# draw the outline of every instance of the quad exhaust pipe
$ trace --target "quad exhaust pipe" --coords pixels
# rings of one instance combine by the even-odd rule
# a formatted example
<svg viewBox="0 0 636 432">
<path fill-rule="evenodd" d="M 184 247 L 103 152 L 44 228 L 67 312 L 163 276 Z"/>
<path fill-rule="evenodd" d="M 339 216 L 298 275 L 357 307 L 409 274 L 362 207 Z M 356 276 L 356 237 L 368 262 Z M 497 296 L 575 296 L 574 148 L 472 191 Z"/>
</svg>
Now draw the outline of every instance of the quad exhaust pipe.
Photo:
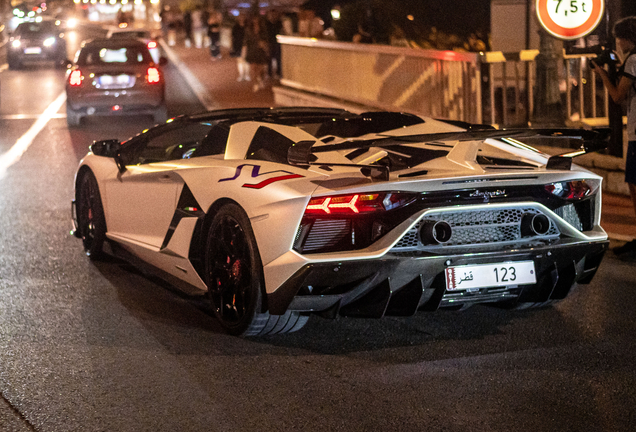
<svg viewBox="0 0 636 432">
<path fill-rule="evenodd" d="M 420 241 L 425 245 L 437 245 L 447 243 L 452 238 L 452 229 L 449 223 L 445 221 L 441 221 L 427 220 L 422 223 L 419 230 Z"/>
<path fill-rule="evenodd" d="M 422 222 L 419 229 L 419 240 L 424 245 L 442 245 L 450 241 L 452 236 L 452 227 L 448 222 L 441 220 L 437 221 L 433 220 L 427 220 Z M 520 223 L 520 229 L 522 237 L 543 236 L 549 232 L 551 224 L 549 218 L 543 214 L 525 213 L 522 217 Z"/>
<path fill-rule="evenodd" d="M 522 216 L 521 223 L 520 227 L 522 236 L 525 237 L 537 235 L 543 235 L 547 234 L 550 228 L 550 220 L 546 216 L 542 214 L 537 214 L 527 213 Z"/>
</svg>

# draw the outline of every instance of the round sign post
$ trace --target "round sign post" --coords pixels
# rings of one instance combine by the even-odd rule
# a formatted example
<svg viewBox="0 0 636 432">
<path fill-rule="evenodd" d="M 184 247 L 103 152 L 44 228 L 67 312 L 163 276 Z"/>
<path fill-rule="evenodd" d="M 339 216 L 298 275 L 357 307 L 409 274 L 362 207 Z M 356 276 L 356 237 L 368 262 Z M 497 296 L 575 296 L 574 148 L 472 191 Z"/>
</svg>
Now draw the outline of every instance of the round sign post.
<svg viewBox="0 0 636 432">
<path fill-rule="evenodd" d="M 571 40 L 581 38 L 594 31 L 600 22 L 604 14 L 605 4 L 605 0 L 536 0 L 536 12 L 540 23 L 545 30 L 556 38 L 564 40 Z"/>
</svg>

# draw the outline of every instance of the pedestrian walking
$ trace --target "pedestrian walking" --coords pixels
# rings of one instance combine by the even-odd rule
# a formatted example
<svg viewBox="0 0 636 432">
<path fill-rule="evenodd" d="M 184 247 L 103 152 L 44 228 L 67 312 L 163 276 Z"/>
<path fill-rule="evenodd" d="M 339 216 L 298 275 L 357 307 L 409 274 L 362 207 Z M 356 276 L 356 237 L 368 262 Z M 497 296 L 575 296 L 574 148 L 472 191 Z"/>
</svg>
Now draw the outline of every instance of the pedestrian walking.
<svg viewBox="0 0 636 432">
<path fill-rule="evenodd" d="M 191 15 L 192 21 L 192 31 L 194 42 L 196 48 L 202 48 L 203 44 L 203 39 L 206 27 L 206 24 L 204 18 L 203 9 L 198 5 L 194 10 Z"/>
<path fill-rule="evenodd" d="M 214 9 L 209 12 L 207 23 L 208 27 L 208 35 L 210 42 L 210 52 L 212 59 L 217 59 L 221 58 L 220 45 L 220 35 L 222 20 L 222 13 Z"/>
<path fill-rule="evenodd" d="M 633 205 L 636 213 L 636 16 L 620 19 L 614 26 L 613 30 L 619 57 L 621 61 L 621 65 L 618 71 L 618 83 L 612 82 L 606 70 L 592 61 L 592 66 L 594 70 L 601 78 L 612 100 L 618 104 L 625 103 L 627 114 L 627 130 L 628 146 L 626 158 L 625 180 L 628 184 Z M 636 238 L 613 251 L 618 255 L 629 253 L 636 256 Z"/>
<path fill-rule="evenodd" d="M 237 81 L 244 81 L 242 80 L 250 81 L 249 66 L 245 60 L 245 51 L 243 48 L 246 27 L 245 22 L 245 15 L 240 14 L 236 19 L 231 31 L 232 47 L 230 54 L 230 56 L 236 59 L 238 74 Z"/>
<path fill-rule="evenodd" d="M 280 14 L 277 10 L 273 9 L 267 12 L 266 28 L 268 39 L 269 52 L 268 73 L 271 78 L 278 78 L 281 70 L 281 48 L 276 36 L 283 33 L 283 26 Z"/>
<path fill-rule="evenodd" d="M 185 47 L 190 49 L 192 42 L 192 11 L 188 9 L 184 12 L 183 17 L 183 21 L 185 36 Z"/>
<path fill-rule="evenodd" d="M 244 44 L 246 52 L 245 57 L 250 69 L 250 75 L 255 82 L 253 87 L 253 91 L 257 91 L 264 88 L 266 66 L 269 60 L 269 53 L 268 38 L 265 27 L 258 15 L 251 18 L 246 29 L 245 39 Z"/>
</svg>

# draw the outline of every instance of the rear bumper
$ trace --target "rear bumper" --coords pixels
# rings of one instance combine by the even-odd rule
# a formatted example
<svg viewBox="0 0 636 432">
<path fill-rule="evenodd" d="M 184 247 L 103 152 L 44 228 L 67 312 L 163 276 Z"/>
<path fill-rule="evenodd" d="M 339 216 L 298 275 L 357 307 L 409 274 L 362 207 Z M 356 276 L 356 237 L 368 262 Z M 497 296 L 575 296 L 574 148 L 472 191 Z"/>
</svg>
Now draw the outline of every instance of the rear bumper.
<svg viewBox="0 0 636 432">
<path fill-rule="evenodd" d="M 132 112 L 151 113 L 165 103 L 164 92 L 162 88 L 157 88 L 156 90 L 148 91 L 131 90 L 113 91 L 109 92 L 109 94 L 103 93 L 96 94 L 92 93 L 86 95 L 72 91 L 67 91 L 67 103 L 70 109 L 82 115 L 119 115 Z"/>
<path fill-rule="evenodd" d="M 411 316 L 419 310 L 431 311 L 446 307 L 480 303 L 506 302 L 513 304 L 517 302 L 539 302 L 564 299 L 575 283 L 590 283 L 608 247 L 609 241 L 557 243 L 546 246 L 500 251 L 431 256 L 427 254 L 416 255 L 388 254 L 381 259 L 308 264 L 301 268 L 278 289 L 268 295 L 268 306 L 271 314 L 281 314 L 288 310 L 317 313 L 327 316 L 343 315 L 360 317 Z M 483 288 L 469 292 L 460 290 L 450 292 L 446 290 L 445 269 L 450 266 L 486 264 L 534 260 L 537 282 L 533 285 L 513 285 L 495 288 Z"/>
<path fill-rule="evenodd" d="M 14 50 L 8 50 L 7 55 L 8 60 L 14 61 L 25 62 L 32 62 L 45 61 L 60 61 L 66 59 L 66 55 L 65 50 L 42 50 L 42 52 L 37 54 L 28 54 L 21 50 L 18 51 Z"/>
</svg>

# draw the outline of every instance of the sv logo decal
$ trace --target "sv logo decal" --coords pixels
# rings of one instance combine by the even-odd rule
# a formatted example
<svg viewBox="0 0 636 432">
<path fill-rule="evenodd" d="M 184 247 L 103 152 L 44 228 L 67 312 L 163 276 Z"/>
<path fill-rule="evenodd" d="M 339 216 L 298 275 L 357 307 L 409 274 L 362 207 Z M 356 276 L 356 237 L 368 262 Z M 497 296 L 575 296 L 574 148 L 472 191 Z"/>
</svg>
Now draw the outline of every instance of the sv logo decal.
<svg viewBox="0 0 636 432">
<path fill-rule="evenodd" d="M 251 177 L 255 178 L 277 173 L 284 173 L 284 174 L 268 178 L 258 183 L 246 183 L 241 186 L 247 188 L 259 189 L 278 181 L 304 177 L 305 176 L 282 170 L 260 173 L 261 166 L 249 164 L 244 164 L 237 167 L 234 176 L 230 178 L 220 179 L 219 182 L 236 180 L 241 174 L 244 167 L 252 167 Z"/>
</svg>

